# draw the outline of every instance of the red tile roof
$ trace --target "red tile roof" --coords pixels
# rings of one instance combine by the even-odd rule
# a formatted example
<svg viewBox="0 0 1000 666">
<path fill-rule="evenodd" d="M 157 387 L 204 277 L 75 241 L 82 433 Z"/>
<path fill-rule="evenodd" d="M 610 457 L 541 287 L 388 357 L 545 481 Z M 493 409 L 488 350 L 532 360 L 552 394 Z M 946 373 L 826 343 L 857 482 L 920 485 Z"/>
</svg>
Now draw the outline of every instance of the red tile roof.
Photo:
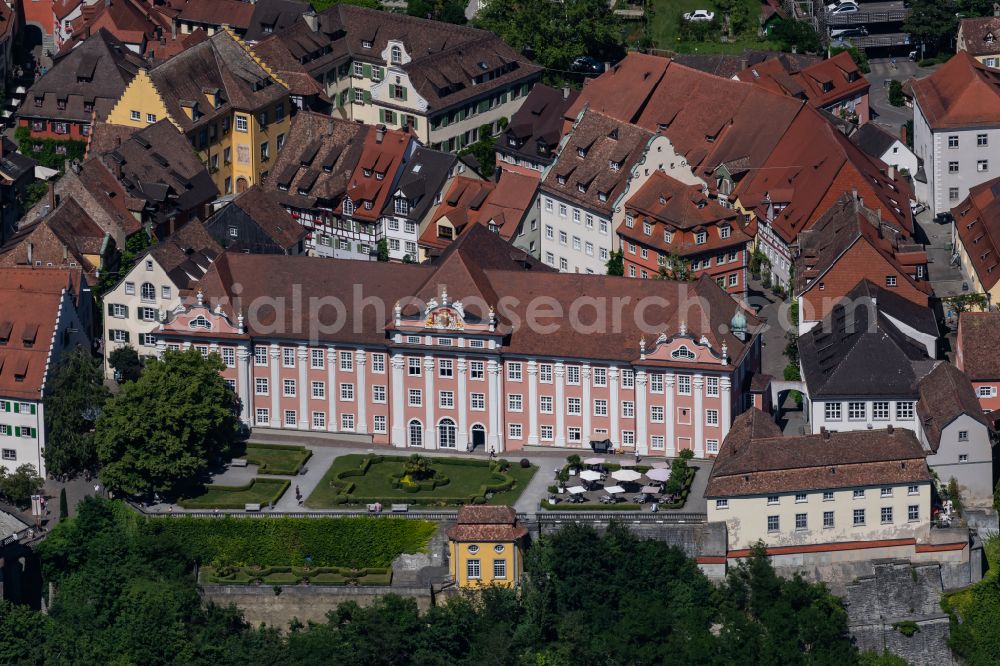
<svg viewBox="0 0 1000 666">
<path fill-rule="evenodd" d="M 0 303 L 4 304 L 0 317 L 0 340 L 6 340 L 0 347 L 0 396 L 8 398 L 40 399 L 45 382 L 57 322 L 63 308 L 63 290 L 79 293 L 80 269 L 39 269 L 20 267 L 0 269 Z"/>
<path fill-rule="evenodd" d="M 1000 176 L 970 188 L 968 197 L 952 210 L 955 228 L 971 264 L 985 291 L 991 291 L 1000 279 L 1000 210 Z"/>
<path fill-rule="evenodd" d="M 808 66 L 800 70 L 789 69 L 781 59 L 772 59 L 745 69 L 737 75 L 740 80 L 760 85 L 779 93 L 807 100 L 814 107 L 823 108 L 844 99 L 852 98 L 867 92 L 870 85 L 847 51 L 843 51 L 830 58 Z"/>
<path fill-rule="evenodd" d="M 392 186 L 409 153 L 413 137 L 410 133 L 398 130 L 387 130 L 382 133 L 378 129 L 366 133 L 361 154 L 351 176 L 345 194 L 354 204 L 353 218 L 373 222 L 379 219 L 386 201 L 392 193 Z M 366 204 L 371 201 L 370 209 Z"/>
<path fill-rule="evenodd" d="M 997 332 L 1000 328 L 1000 312 L 965 312 L 960 315 L 958 331 L 958 353 L 956 363 L 972 381 L 1000 381 L 1000 354 L 997 350 Z"/>
<path fill-rule="evenodd" d="M 915 103 L 923 114 L 930 128 L 935 129 L 983 126 L 995 126 L 1000 124 L 1000 71 L 988 68 L 966 52 L 959 52 L 929 76 L 911 81 L 911 86 Z"/>
<path fill-rule="evenodd" d="M 958 36 L 958 48 L 976 56 L 994 55 L 1000 52 L 1000 17 L 992 16 L 982 16 L 984 17 L 964 18 L 960 21 Z"/>
<path fill-rule="evenodd" d="M 510 506 L 483 506 L 469 505 L 460 507 L 457 517 L 457 524 L 448 528 L 447 533 L 450 540 L 464 542 L 511 542 L 516 541 L 526 536 L 528 532 L 526 528 L 517 524 L 516 511 Z"/>
</svg>

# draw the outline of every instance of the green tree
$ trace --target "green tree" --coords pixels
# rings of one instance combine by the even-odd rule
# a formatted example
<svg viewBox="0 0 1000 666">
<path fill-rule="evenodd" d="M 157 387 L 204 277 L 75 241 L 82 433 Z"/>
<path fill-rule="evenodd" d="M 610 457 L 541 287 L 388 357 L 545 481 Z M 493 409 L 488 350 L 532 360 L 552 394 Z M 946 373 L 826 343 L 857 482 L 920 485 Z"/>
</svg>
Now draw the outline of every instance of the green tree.
<svg viewBox="0 0 1000 666">
<path fill-rule="evenodd" d="M 310 4 L 316 12 L 321 12 L 333 6 L 340 4 L 359 6 L 374 9 L 383 10 L 384 8 L 379 0 L 310 0 Z"/>
<path fill-rule="evenodd" d="M 45 641 L 51 629 L 51 621 L 49 617 L 41 613 L 33 611 L 28 607 L 15 604 L 5 600 L 0 600 L 0 663 L 6 664 L 31 665 L 40 666 L 46 662 Z"/>
<path fill-rule="evenodd" d="M 691 268 L 689 261 L 681 257 L 676 252 L 672 252 L 666 256 L 664 262 L 659 266 L 656 279 L 680 281 L 690 281 L 694 279 L 694 274 Z"/>
<path fill-rule="evenodd" d="M 478 171 L 484 177 L 489 178 L 493 176 L 496 168 L 495 163 L 495 149 L 496 139 L 492 135 L 492 127 L 488 124 L 480 125 L 479 132 L 479 140 L 463 149 L 457 153 L 461 156 L 472 156 L 478 164 Z"/>
<path fill-rule="evenodd" d="M 205 357 L 195 348 L 184 351 L 167 350 L 161 359 L 152 359 L 138 380 L 124 384 L 120 393 L 108 401 L 96 424 L 95 436 L 99 459 L 103 466 L 101 477 L 106 486 L 133 495 L 157 492 L 171 494 L 199 483 L 212 461 L 219 458 L 230 449 L 238 433 L 238 400 L 219 374 L 225 368 L 216 354 Z"/>
<path fill-rule="evenodd" d="M 31 496 L 40 493 L 45 480 L 38 476 L 36 468 L 31 464 L 21 464 L 12 474 L 0 466 L 0 493 L 12 503 L 20 507 L 28 506 L 31 501 Z"/>
<path fill-rule="evenodd" d="M 377 244 L 376 253 L 377 261 L 382 262 L 389 262 L 390 257 L 387 239 L 384 238 L 379 240 Z"/>
<path fill-rule="evenodd" d="M 111 367 L 115 370 L 119 377 L 121 382 L 137 380 L 141 374 L 143 365 L 142 361 L 137 352 L 130 344 L 117 348 L 109 354 L 108 361 Z"/>
<path fill-rule="evenodd" d="M 612 276 L 624 276 L 624 256 L 623 251 L 619 249 L 610 253 L 608 261 L 606 263 L 607 275 Z"/>
<path fill-rule="evenodd" d="M 98 294 L 102 295 L 115 286 L 129 271 L 134 266 L 137 259 L 146 249 L 152 246 L 155 242 L 143 228 L 126 238 L 125 248 L 119 248 L 119 258 L 117 270 L 104 270 L 98 278 Z"/>
<path fill-rule="evenodd" d="M 429 478 L 434 475 L 434 471 L 428 459 L 418 454 L 412 454 L 404 465 L 404 474 L 410 478 L 417 481 Z"/>
<path fill-rule="evenodd" d="M 92 356 L 86 349 L 79 347 L 62 357 L 55 369 L 44 401 L 47 444 L 44 453 L 45 462 L 48 473 L 53 476 L 72 476 L 96 466 L 97 458 L 93 432 L 94 424 L 107 397 L 100 361 Z"/>
<path fill-rule="evenodd" d="M 573 59 L 582 55 L 589 55 L 603 61 L 617 61 L 624 53 L 623 44 L 624 38 L 620 20 L 605 0 L 572 0 L 556 3 L 545 0 L 520 0 L 516 2 L 490 2 L 478 12 L 474 22 L 477 27 L 496 33 L 513 48 L 528 55 L 536 62 L 548 68 L 559 70 L 569 70 Z"/>
<path fill-rule="evenodd" d="M 902 83 L 900 81 L 893 79 L 890 83 L 888 94 L 888 101 L 892 106 L 901 107 L 905 104 L 905 100 L 902 87 Z"/>
<path fill-rule="evenodd" d="M 23 202 L 24 210 L 29 210 L 36 203 L 47 195 L 49 182 L 41 180 L 34 180 L 26 188 Z"/>
<path fill-rule="evenodd" d="M 947 47 L 956 33 L 958 21 L 955 15 L 956 11 L 955 3 L 951 0 L 913 0 L 910 13 L 902 25 L 901 31 L 909 34 L 913 43 L 925 45 L 931 52 L 927 55 L 932 55 Z"/>
<path fill-rule="evenodd" d="M 780 44 L 781 50 L 786 51 L 795 50 L 799 52 L 814 53 L 819 53 L 823 50 L 821 38 L 812 25 L 806 22 L 793 19 L 786 19 L 778 21 L 771 33 L 771 37 Z"/>
<path fill-rule="evenodd" d="M 465 13 L 467 3 L 460 0 L 408 0 L 406 12 L 411 16 L 430 19 L 455 24 L 464 24 L 468 22 Z"/>
<path fill-rule="evenodd" d="M 59 521 L 61 522 L 69 517 L 69 512 L 66 488 L 62 487 L 60 490 L 59 501 Z"/>
</svg>

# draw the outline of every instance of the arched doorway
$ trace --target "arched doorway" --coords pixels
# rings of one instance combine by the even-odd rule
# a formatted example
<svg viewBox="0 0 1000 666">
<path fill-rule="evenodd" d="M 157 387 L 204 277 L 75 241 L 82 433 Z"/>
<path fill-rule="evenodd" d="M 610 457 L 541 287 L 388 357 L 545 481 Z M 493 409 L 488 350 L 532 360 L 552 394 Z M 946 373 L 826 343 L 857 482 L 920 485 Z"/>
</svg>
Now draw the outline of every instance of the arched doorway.
<svg viewBox="0 0 1000 666">
<path fill-rule="evenodd" d="M 445 418 L 438 423 L 438 444 L 439 448 L 448 449 L 452 449 L 456 448 L 456 426 L 453 420 Z"/>
<path fill-rule="evenodd" d="M 236 190 L 238 194 L 246 191 L 248 187 L 248 180 L 244 177 L 238 177 L 236 185 L 237 185 Z"/>
<path fill-rule="evenodd" d="M 407 442 L 410 447 L 423 447 L 423 427 L 419 420 L 414 419 L 409 422 L 408 427 L 408 438 Z"/>
<path fill-rule="evenodd" d="M 486 441 L 486 431 L 483 425 L 479 424 L 474 424 L 471 431 L 472 437 L 472 449 L 474 450 L 479 447 L 485 447 Z"/>
</svg>

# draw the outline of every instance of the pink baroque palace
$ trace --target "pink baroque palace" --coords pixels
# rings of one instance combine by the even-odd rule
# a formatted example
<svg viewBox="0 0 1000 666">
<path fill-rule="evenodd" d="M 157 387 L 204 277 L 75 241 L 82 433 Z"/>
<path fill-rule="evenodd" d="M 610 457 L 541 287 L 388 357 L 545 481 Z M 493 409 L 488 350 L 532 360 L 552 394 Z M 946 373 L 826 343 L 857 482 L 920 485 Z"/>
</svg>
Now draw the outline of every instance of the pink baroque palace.
<svg viewBox="0 0 1000 666">
<path fill-rule="evenodd" d="M 685 283 L 554 272 L 483 228 L 472 228 L 432 264 L 409 265 L 295 256 L 224 253 L 196 286 L 197 294 L 169 314 L 155 335 L 158 351 L 194 347 L 222 358 L 225 378 L 241 400 L 243 422 L 255 428 L 361 434 L 378 444 L 404 449 L 494 450 L 497 454 L 535 447 L 589 450 L 591 442 L 610 440 L 612 447 L 645 455 L 672 457 L 685 448 L 699 457 L 714 456 L 736 416 L 750 405 L 750 380 L 760 367 L 760 322 L 708 277 Z"/>
</svg>

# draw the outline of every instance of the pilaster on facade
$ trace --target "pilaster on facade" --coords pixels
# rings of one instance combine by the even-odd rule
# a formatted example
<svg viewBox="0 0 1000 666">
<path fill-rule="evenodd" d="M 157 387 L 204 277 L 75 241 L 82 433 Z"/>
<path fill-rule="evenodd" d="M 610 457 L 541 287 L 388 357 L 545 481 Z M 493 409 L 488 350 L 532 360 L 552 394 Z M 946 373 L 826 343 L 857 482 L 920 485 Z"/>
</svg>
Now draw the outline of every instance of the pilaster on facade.
<svg viewBox="0 0 1000 666">
<path fill-rule="evenodd" d="M 538 445 L 539 441 L 538 414 L 538 365 L 536 361 L 532 360 L 527 362 L 528 385 L 529 426 L 527 444 L 529 445 Z"/>
<path fill-rule="evenodd" d="M 666 428 L 665 439 L 665 448 L 667 456 L 672 458 L 677 455 L 675 426 L 676 418 L 675 401 L 676 379 L 674 373 L 666 373 L 664 382 L 665 384 L 665 424 Z"/>
<path fill-rule="evenodd" d="M 635 381 L 635 402 L 636 424 L 636 439 L 635 450 L 637 454 L 644 455 L 648 453 L 648 440 L 647 425 L 649 417 L 649 411 L 647 405 L 647 396 L 646 394 L 648 377 L 646 371 L 640 370 L 636 372 Z"/>
<path fill-rule="evenodd" d="M 621 406 L 619 398 L 619 369 L 615 367 L 610 367 L 608 371 L 609 403 L 610 429 L 609 436 L 614 442 L 620 435 L 620 416 Z"/>
<path fill-rule="evenodd" d="M 565 408 L 565 365 L 561 361 L 554 364 L 555 398 L 556 427 L 555 440 L 555 447 L 565 447 L 566 441 Z"/>
<path fill-rule="evenodd" d="M 251 393 L 249 377 L 252 375 L 250 366 L 251 356 L 250 349 L 248 344 L 242 344 L 237 347 L 236 353 L 237 363 L 237 395 L 242 406 L 241 415 L 241 421 L 248 426 L 252 425 L 252 418 L 253 404 L 251 400 Z M 161 352 L 159 350 L 160 344 L 158 340 L 158 356 Z"/>
<path fill-rule="evenodd" d="M 279 374 L 280 354 L 280 350 L 277 344 L 271 344 L 269 349 L 270 363 L 270 370 L 269 391 L 271 398 L 271 410 L 268 424 L 272 427 L 283 427 L 283 422 L 280 411 L 280 379 Z"/>
<path fill-rule="evenodd" d="M 721 400 L 720 425 L 720 434 L 719 438 L 720 446 L 725 439 L 729 432 L 731 424 L 731 410 L 732 404 L 731 385 L 731 381 L 727 376 L 720 378 L 720 396 Z"/>
<path fill-rule="evenodd" d="M 490 413 L 490 426 L 488 436 L 488 443 L 491 450 L 499 454 L 504 451 L 504 440 L 501 421 L 501 412 L 504 408 L 505 398 L 501 395 L 500 380 L 500 366 L 498 360 L 490 359 L 487 364 L 488 372 L 488 382 Z"/>
<path fill-rule="evenodd" d="M 328 373 L 328 389 L 327 393 L 329 408 L 328 431 L 333 432 L 339 430 L 337 410 L 337 402 L 339 394 L 336 381 L 337 357 L 337 351 L 331 347 L 326 350 L 326 358 Z"/>
<path fill-rule="evenodd" d="M 304 345 L 300 345 L 297 350 L 298 374 L 299 416 L 296 422 L 299 429 L 310 430 L 313 425 L 309 408 L 309 402 L 311 395 L 311 389 L 308 378 L 308 348 Z"/>
<path fill-rule="evenodd" d="M 458 393 L 457 397 L 458 415 L 458 431 L 456 435 L 456 445 L 459 450 L 469 450 L 469 427 L 467 419 L 467 362 L 463 357 L 457 360 Z"/>
<path fill-rule="evenodd" d="M 593 403 L 591 399 L 591 375 L 592 373 L 590 364 L 583 364 L 581 368 L 582 396 L 582 423 L 581 436 L 584 442 L 589 441 L 592 436 L 592 423 Z"/>
<path fill-rule="evenodd" d="M 357 386 L 355 394 L 357 409 L 355 428 L 358 433 L 366 434 L 369 430 L 368 425 L 366 408 L 368 400 L 368 395 L 366 377 L 367 352 L 363 350 L 356 350 L 355 355 L 355 363 L 357 375 Z"/>
<path fill-rule="evenodd" d="M 692 383 L 692 388 L 694 399 L 694 411 L 693 416 L 695 428 L 695 432 L 693 446 L 696 458 L 704 458 L 704 437 L 705 415 L 703 408 L 703 397 L 704 377 L 700 374 L 695 374 Z"/>
<path fill-rule="evenodd" d="M 425 444 L 425 448 L 433 450 L 437 448 L 437 433 L 434 420 L 435 402 L 434 380 L 435 360 L 433 356 L 425 356 L 423 362 L 425 385 L 424 395 L 425 417 L 425 435 L 424 440 Z"/>
<path fill-rule="evenodd" d="M 392 406 L 391 444 L 402 449 L 407 446 L 406 437 L 406 430 L 404 424 L 404 402 L 406 394 L 403 377 L 404 365 L 404 356 L 399 353 L 394 353 L 390 359 L 392 369 L 390 398 Z"/>
</svg>

